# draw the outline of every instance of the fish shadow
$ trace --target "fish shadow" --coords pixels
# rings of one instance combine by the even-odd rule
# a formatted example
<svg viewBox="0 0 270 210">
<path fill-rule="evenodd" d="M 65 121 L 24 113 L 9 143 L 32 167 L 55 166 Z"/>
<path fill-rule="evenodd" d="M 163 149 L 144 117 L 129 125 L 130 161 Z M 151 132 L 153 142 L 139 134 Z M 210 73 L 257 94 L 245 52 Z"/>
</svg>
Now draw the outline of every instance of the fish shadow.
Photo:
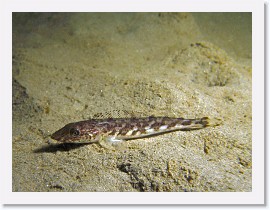
<svg viewBox="0 0 270 210">
<path fill-rule="evenodd" d="M 84 146 L 87 145 L 92 144 L 90 143 L 62 143 L 58 144 L 52 144 L 38 148 L 33 151 L 35 153 L 54 153 L 58 151 L 62 151 L 64 152 L 73 150 Z"/>
</svg>

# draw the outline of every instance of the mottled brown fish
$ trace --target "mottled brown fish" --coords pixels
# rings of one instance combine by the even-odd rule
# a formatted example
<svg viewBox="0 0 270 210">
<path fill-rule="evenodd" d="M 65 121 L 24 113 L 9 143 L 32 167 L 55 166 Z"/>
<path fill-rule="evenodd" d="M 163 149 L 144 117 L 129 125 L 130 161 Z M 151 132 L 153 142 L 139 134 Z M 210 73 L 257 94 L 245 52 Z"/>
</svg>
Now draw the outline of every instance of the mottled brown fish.
<svg viewBox="0 0 270 210">
<path fill-rule="evenodd" d="M 204 128 L 210 125 L 208 117 L 199 118 L 195 119 L 173 118 L 167 117 L 152 117 L 140 118 L 119 118 L 97 119 L 92 119 L 84 121 L 76 122 L 67 124 L 62 128 L 51 135 L 52 139 L 54 139 L 60 142 L 67 143 L 75 142 L 76 143 L 89 143 L 98 142 L 105 139 L 111 142 L 115 142 L 123 140 L 142 138 L 174 131 L 186 131 L 200 129 Z"/>
</svg>

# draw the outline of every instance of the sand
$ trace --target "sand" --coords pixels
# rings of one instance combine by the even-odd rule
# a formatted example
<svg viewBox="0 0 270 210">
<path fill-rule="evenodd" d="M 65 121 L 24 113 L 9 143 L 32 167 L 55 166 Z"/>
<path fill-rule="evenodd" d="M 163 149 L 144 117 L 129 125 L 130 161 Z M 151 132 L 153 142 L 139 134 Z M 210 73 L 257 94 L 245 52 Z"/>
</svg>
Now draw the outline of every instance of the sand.
<svg viewBox="0 0 270 210">
<path fill-rule="evenodd" d="M 66 192 L 119 192 L 136 191 L 159 192 L 250 192 L 252 188 L 252 97 L 251 38 L 251 20 L 249 14 L 226 14 L 218 13 L 219 19 L 214 25 L 216 18 L 210 13 L 199 14 L 183 13 L 72 13 L 15 13 L 13 17 L 13 69 L 12 94 L 13 122 L 13 160 L 12 171 L 13 181 L 12 190 L 18 192 L 49 192 L 53 191 Z M 192 118 L 206 116 L 213 119 L 221 119 L 222 125 L 193 131 L 175 132 L 148 138 L 127 141 L 115 146 L 104 146 L 97 144 L 61 144 L 51 139 L 51 134 L 68 123 L 96 117 L 110 117 L 152 116 L 150 115 Z"/>
</svg>

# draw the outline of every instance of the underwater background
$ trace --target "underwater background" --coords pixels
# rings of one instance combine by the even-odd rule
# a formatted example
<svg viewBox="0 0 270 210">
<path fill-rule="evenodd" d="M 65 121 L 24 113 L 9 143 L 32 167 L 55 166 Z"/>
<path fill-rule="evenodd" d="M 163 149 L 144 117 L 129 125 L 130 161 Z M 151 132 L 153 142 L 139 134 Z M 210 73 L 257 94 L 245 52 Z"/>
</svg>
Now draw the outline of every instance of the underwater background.
<svg viewBox="0 0 270 210">
<path fill-rule="evenodd" d="M 251 13 L 13 13 L 12 62 L 12 126 L 13 156 L 12 165 L 13 191 L 19 192 L 62 191 L 84 192 L 109 191 L 206 192 L 248 192 L 252 190 L 252 31 Z M 60 144 L 50 138 L 51 134 L 68 123 L 98 117 L 143 117 L 151 115 L 189 118 L 202 117 L 217 118 L 222 120 L 222 125 L 194 131 L 170 133 L 145 139 L 130 140 L 113 148 L 106 148 L 96 144 Z"/>
</svg>

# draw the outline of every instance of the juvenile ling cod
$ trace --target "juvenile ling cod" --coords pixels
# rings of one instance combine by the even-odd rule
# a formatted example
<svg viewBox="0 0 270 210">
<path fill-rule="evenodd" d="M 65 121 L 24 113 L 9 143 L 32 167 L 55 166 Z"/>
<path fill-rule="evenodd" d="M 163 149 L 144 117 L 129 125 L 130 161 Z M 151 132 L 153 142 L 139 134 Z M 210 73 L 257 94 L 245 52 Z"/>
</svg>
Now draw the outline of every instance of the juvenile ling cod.
<svg viewBox="0 0 270 210">
<path fill-rule="evenodd" d="M 115 142 L 125 140 L 143 138 L 175 131 L 187 131 L 201 129 L 206 127 L 210 125 L 209 118 L 207 117 L 192 119 L 177 118 L 163 117 L 157 117 L 149 116 L 151 117 L 139 118 L 117 118 L 97 119 L 93 119 L 71 123 L 68 124 L 51 135 L 51 138 L 64 143 L 92 143 L 102 141 L 100 140 L 105 139 L 111 142 Z"/>
</svg>

